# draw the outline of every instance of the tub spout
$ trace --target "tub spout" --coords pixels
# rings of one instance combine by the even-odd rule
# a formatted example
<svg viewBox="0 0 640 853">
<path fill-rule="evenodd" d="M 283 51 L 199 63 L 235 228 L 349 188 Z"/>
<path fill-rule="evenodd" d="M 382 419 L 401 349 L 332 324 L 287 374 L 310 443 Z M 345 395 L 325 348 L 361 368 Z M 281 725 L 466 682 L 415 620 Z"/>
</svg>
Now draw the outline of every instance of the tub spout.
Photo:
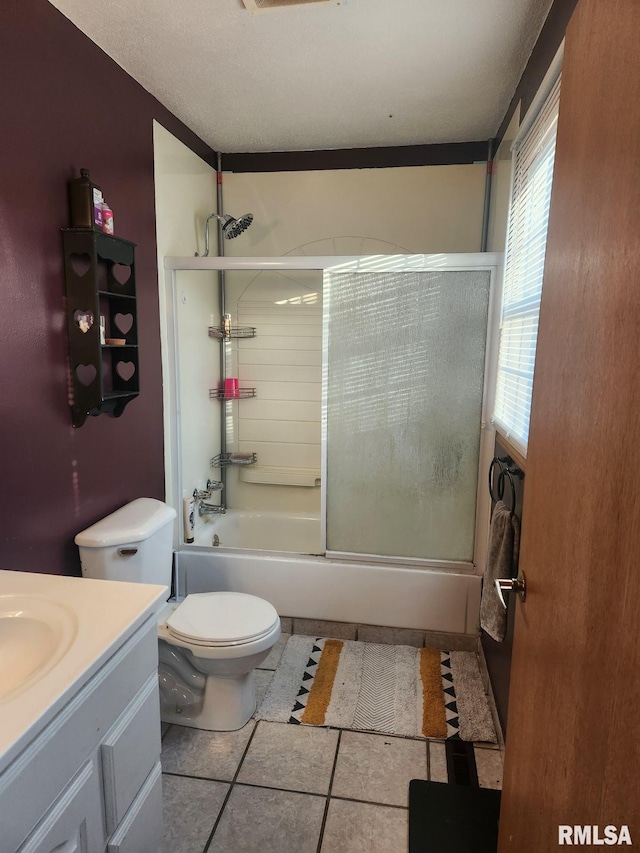
<svg viewBox="0 0 640 853">
<path fill-rule="evenodd" d="M 210 504 L 202 500 L 199 505 L 198 512 L 200 516 L 216 514 L 221 515 L 226 513 L 226 506 L 222 505 L 218 505 Z"/>
</svg>

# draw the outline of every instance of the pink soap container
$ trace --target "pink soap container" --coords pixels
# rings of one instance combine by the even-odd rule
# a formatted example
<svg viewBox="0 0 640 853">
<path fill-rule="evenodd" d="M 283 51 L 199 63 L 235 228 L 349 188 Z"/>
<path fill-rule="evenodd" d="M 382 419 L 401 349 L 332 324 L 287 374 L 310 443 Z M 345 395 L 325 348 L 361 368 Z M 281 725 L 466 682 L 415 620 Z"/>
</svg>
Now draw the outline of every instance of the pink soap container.
<svg viewBox="0 0 640 853">
<path fill-rule="evenodd" d="M 237 378 L 226 378 L 224 381 L 224 398 L 228 399 L 239 398 L 239 387 Z"/>
</svg>

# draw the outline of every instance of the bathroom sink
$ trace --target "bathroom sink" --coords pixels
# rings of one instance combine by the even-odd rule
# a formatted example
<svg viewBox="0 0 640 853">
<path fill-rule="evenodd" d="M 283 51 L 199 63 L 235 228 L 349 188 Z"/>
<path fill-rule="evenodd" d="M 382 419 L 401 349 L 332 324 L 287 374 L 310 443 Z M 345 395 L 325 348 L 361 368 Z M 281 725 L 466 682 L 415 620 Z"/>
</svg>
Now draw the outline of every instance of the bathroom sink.
<svg viewBox="0 0 640 853">
<path fill-rule="evenodd" d="M 70 646 L 77 632 L 77 620 L 73 612 L 58 602 L 30 595 L 0 595 L 0 702 L 10 700 L 41 678 L 60 660 Z"/>
</svg>

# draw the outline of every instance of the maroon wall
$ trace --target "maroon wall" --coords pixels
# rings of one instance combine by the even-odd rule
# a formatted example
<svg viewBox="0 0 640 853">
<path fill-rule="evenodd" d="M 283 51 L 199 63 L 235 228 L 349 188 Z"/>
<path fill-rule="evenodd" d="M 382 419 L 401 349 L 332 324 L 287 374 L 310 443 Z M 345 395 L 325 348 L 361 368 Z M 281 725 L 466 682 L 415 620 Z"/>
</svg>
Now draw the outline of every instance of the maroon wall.
<svg viewBox="0 0 640 853">
<path fill-rule="evenodd" d="M 206 160 L 213 163 L 215 154 L 45 0 L 3 0 L 0 11 L 0 278 L 2 291 L 0 326 L 0 568 L 67 574 L 80 573 L 73 535 L 136 496 L 164 497 L 162 401 L 154 197 L 152 123 L 154 118 Z M 67 358 L 61 228 L 68 226 L 66 183 L 83 167 L 89 168 L 113 210 L 116 234 L 138 243 L 136 262 L 138 303 L 140 394 L 117 420 L 107 415 L 89 418 L 83 428 L 73 429 L 67 398 Z"/>
</svg>

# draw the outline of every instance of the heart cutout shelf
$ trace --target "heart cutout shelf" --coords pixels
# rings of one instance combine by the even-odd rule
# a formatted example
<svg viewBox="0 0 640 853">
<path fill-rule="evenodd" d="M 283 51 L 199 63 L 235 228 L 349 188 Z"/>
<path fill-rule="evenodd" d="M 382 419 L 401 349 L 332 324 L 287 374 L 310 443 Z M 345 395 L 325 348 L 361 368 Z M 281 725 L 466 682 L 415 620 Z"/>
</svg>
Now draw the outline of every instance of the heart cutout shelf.
<svg viewBox="0 0 640 853">
<path fill-rule="evenodd" d="M 83 277 L 88 272 L 91 267 L 91 258 L 89 254 L 85 252 L 80 253 L 72 253 L 69 257 L 70 264 L 73 271 L 78 277 Z"/>
<path fill-rule="evenodd" d="M 115 369 L 117 374 L 123 381 L 128 382 L 132 379 L 135 373 L 136 369 L 134 363 L 130 361 L 125 362 L 119 361 L 116 365 Z"/>
<path fill-rule="evenodd" d="M 97 376 L 97 368 L 92 364 L 79 364 L 75 370 L 75 374 L 79 382 L 85 387 L 89 387 L 95 380 Z"/>
<path fill-rule="evenodd" d="M 122 286 L 126 285 L 130 278 L 132 273 L 131 267 L 127 265 L 116 263 L 114 263 L 111 268 L 111 272 L 113 277 L 118 284 Z"/>
<path fill-rule="evenodd" d="M 73 425 L 78 428 L 84 424 L 88 416 L 107 414 L 119 417 L 128 405 L 139 393 L 135 259 L 135 244 L 121 238 L 86 228 L 63 229 L 67 306 L 67 324 L 71 364 L 72 392 L 69 396 Z M 98 320 L 101 327 L 98 335 Z"/>
<path fill-rule="evenodd" d="M 134 318 L 131 313 L 124 314 L 120 313 L 116 313 L 113 318 L 115 324 L 125 337 L 133 326 Z"/>
<path fill-rule="evenodd" d="M 73 318 L 76 325 L 82 333 L 87 333 L 93 325 L 94 321 L 94 313 L 89 309 L 78 309 L 73 313 Z"/>
</svg>

